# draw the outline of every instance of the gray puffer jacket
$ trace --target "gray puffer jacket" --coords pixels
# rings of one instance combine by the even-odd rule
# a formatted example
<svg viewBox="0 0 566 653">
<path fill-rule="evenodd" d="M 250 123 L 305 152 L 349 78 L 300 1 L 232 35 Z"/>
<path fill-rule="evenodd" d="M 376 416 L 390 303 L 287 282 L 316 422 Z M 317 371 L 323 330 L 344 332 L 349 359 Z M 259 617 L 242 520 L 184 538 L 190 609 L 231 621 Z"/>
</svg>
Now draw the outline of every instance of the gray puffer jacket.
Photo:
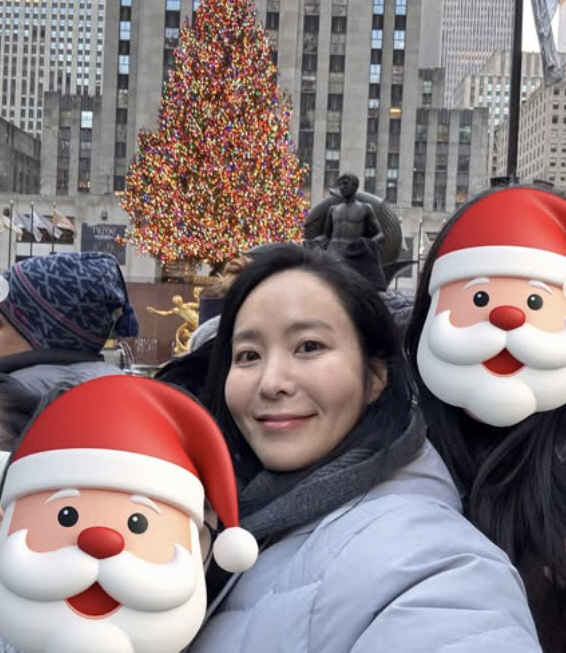
<svg viewBox="0 0 566 653">
<path fill-rule="evenodd" d="M 363 496 L 339 508 L 318 522 L 299 528 L 261 553 L 255 566 L 235 580 L 227 596 L 188 649 L 189 653 L 541 653 L 520 578 L 505 555 L 461 516 L 458 494 L 437 452 L 427 443 L 418 458 Z"/>
<path fill-rule="evenodd" d="M 44 395 L 57 386 L 69 388 L 97 377 L 125 373 L 119 368 L 105 362 L 101 355 L 63 350 L 33 350 L 9 356 L 0 357 L 0 391 L 1 407 L 0 422 L 13 438 L 17 438 L 34 414 Z"/>
<path fill-rule="evenodd" d="M 101 355 L 61 350 L 35 350 L 1 358 L 0 359 L 0 372 L 8 374 L 31 391 L 40 394 L 44 394 L 57 385 L 63 384 L 73 386 L 94 378 L 115 374 L 123 374 L 122 370 L 116 366 L 106 363 Z"/>
</svg>

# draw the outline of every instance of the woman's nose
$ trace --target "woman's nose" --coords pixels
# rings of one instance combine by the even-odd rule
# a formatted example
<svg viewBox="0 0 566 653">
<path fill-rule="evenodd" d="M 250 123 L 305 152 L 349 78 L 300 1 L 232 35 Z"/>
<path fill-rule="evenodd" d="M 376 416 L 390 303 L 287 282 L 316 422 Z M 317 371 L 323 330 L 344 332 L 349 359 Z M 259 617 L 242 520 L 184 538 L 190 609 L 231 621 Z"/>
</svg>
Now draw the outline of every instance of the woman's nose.
<svg viewBox="0 0 566 653">
<path fill-rule="evenodd" d="M 521 327 L 525 322 L 526 318 L 524 312 L 519 308 L 512 306 L 500 306 L 493 309 L 489 314 L 489 321 L 495 326 L 503 330 L 508 331 Z"/>
<path fill-rule="evenodd" d="M 124 548 L 124 540 L 121 534 L 115 530 L 105 527 L 91 527 L 82 531 L 79 535 L 77 543 L 79 548 L 84 552 L 97 559 L 103 559 L 111 557 L 121 553 Z"/>
<path fill-rule="evenodd" d="M 274 397 L 283 394 L 291 394 L 295 385 L 291 368 L 289 363 L 278 358 L 266 361 L 263 367 L 260 384 L 260 392 L 269 397 Z"/>
</svg>

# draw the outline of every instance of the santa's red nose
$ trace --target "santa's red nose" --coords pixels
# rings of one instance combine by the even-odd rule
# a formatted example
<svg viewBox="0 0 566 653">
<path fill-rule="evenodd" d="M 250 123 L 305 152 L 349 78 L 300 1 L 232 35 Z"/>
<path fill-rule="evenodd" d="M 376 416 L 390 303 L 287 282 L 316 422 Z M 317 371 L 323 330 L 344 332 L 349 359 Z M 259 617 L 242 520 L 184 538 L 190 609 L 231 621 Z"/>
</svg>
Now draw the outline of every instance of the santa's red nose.
<svg viewBox="0 0 566 653">
<path fill-rule="evenodd" d="M 124 539 L 120 533 L 112 529 L 105 527 L 90 527 L 81 532 L 77 542 L 79 547 L 82 551 L 95 558 L 100 559 L 108 558 L 118 554 L 124 549 Z"/>
<path fill-rule="evenodd" d="M 500 306 L 493 309 L 489 314 L 489 321 L 495 326 L 503 330 L 508 331 L 521 327 L 525 322 L 525 313 L 520 309 L 513 306 Z"/>
</svg>

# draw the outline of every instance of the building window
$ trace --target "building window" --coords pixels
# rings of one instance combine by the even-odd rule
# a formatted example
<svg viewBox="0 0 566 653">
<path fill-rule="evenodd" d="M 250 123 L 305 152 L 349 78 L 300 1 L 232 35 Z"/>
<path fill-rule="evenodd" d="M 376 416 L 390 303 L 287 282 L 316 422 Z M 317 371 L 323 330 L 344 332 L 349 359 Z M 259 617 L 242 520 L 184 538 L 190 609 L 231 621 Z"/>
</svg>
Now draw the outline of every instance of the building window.
<svg viewBox="0 0 566 653">
<path fill-rule="evenodd" d="M 331 23 L 331 32 L 334 33 L 342 34 L 346 33 L 347 29 L 347 16 L 332 16 Z"/>
<path fill-rule="evenodd" d="M 343 107 L 343 94 L 329 94 L 328 97 L 328 107 L 327 107 L 329 111 L 341 111 Z"/>
<path fill-rule="evenodd" d="M 340 150 L 341 144 L 341 134 L 334 132 L 328 132 L 326 135 L 326 146 L 327 150 Z"/>
<path fill-rule="evenodd" d="M 386 195 L 386 201 L 394 205 L 397 201 L 397 180 L 390 180 L 387 182 Z"/>
<path fill-rule="evenodd" d="M 383 30 L 372 30 L 371 37 L 371 45 L 372 49 L 382 49 L 383 45 Z"/>
<path fill-rule="evenodd" d="M 370 67 L 370 83 L 380 83 L 381 81 L 381 64 L 371 64 Z"/>
<path fill-rule="evenodd" d="M 407 0 L 395 0 L 395 14 L 398 15 L 406 15 L 407 9 Z"/>
<path fill-rule="evenodd" d="M 119 26 L 119 36 L 120 40 L 131 40 L 131 22 L 127 21 L 120 21 Z"/>
<path fill-rule="evenodd" d="M 315 102 L 316 98 L 315 93 L 301 93 L 300 114 L 300 130 L 310 130 L 314 129 Z"/>
<path fill-rule="evenodd" d="M 311 33 L 318 34 L 319 30 L 319 15 L 305 15 L 304 20 L 304 33 Z"/>
<path fill-rule="evenodd" d="M 266 18 L 266 29 L 271 30 L 279 30 L 279 12 L 267 11 Z"/>
<path fill-rule="evenodd" d="M 345 69 L 345 55 L 330 55 L 330 61 L 329 66 L 330 72 L 335 73 L 343 73 Z"/>
<path fill-rule="evenodd" d="M 383 15 L 384 13 L 384 8 L 385 0 L 373 0 L 373 14 Z"/>
<path fill-rule="evenodd" d="M 302 72 L 312 72 L 316 73 L 317 67 L 318 58 L 316 54 L 303 54 L 302 67 Z"/>
<path fill-rule="evenodd" d="M 405 50 L 405 34 L 406 34 L 404 30 L 394 30 L 393 48 L 397 50 Z"/>
<path fill-rule="evenodd" d="M 369 87 L 369 98 L 372 99 L 380 99 L 380 94 L 381 88 L 380 84 L 370 84 Z"/>
<path fill-rule="evenodd" d="M 118 70 L 119 74 L 129 74 L 129 55 L 120 55 L 118 58 Z"/>
<path fill-rule="evenodd" d="M 93 123 L 93 112 L 91 111 L 81 111 L 81 129 L 92 129 Z"/>
<path fill-rule="evenodd" d="M 301 161 L 311 163 L 313 155 L 314 133 L 311 131 L 299 131 L 299 140 L 298 149 L 299 157 Z"/>
<path fill-rule="evenodd" d="M 393 84 L 391 88 L 391 107 L 401 107 L 403 98 L 403 86 L 399 84 Z"/>
</svg>

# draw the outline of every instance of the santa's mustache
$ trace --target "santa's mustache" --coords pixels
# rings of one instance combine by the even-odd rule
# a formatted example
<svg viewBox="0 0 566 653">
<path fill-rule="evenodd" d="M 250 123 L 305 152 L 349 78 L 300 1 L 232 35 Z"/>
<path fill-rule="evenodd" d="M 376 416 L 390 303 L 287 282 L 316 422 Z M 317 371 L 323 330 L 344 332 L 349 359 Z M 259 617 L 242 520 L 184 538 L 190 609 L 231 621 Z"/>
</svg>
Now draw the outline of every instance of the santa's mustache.
<svg viewBox="0 0 566 653">
<path fill-rule="evenodd" d="M 526 366 L 537 369 L 558 369 L 566 366 L 566 327 L 557 332 L 544 331 L 527 324 L 510 331 L 504 331 L 486 321 L 467 327 L 456 327 L 450 323 L 450 311 L 446 310 L 433 318 L 428 335 L 429 347 L 437 357 L 447 362 L 458 365 L 478 364 L 486 361 L 500 353 L 503 349 L 507 349 L 511 355 Z"/>
<path fill-rule="evenodd" d="M 118 603 L 138 611 L 161 611 L 173 609 L 189 600 L 196 588 L 197 574 L 193 557 L 184 547 L 175 544 L 175 556 L 170 563 L 156 564 L 145 561 L 126 551 L 102 560 L 94 559 L 74 545 L 48 552 L 37 552 L 30 550 L 26 543 L 27 529 L 13 532 L 4 542 L 0 559 L 0 581 L 12 592 L 24 598 L 35 601 L 59 601 L 68 599 L 86 590 L 96 582 Z"/>
</svg>

